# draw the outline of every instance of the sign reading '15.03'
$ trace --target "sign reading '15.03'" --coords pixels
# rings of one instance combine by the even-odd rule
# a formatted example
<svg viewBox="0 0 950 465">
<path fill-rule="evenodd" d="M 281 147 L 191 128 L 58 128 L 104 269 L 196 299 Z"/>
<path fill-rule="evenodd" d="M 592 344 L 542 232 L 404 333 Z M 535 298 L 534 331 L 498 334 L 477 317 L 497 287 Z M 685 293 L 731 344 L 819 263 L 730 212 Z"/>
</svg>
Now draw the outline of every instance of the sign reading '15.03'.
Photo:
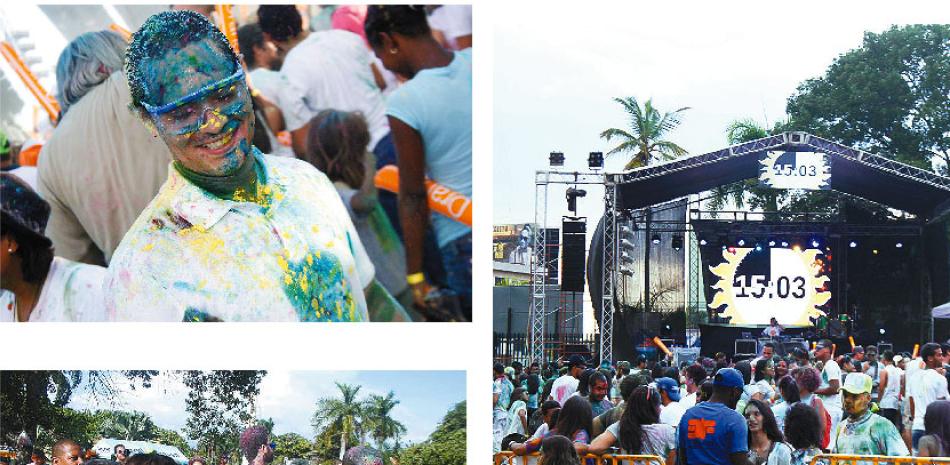
<svg viewBox="0 0 950 465">
<path fill-rule="evenodd" d="M 760 183 L 767 187 L 778 189 L 791 189 L 824 190 L 830 189 L 830 182 L 831 174 L 827 156 L 823 153 L 809 152 L 791 152 L 769 151 L 761 161 Z"/>
</svg>

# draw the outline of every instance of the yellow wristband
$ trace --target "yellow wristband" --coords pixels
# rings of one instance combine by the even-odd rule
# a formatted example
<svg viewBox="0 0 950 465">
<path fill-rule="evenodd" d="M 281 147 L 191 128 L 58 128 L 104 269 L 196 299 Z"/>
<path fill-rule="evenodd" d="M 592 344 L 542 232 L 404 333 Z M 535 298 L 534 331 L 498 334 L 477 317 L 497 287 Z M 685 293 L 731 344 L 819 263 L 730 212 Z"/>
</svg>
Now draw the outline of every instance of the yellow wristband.
<svg viewBox="0 0 950 465">
<path fill-rule="evenodd" d="M 407 283 L 410 285 L 415 285 L 421 283 L 425 281 L 425 275 L 421 272 L 417 272 L 407 276 Z"/>
</svg>

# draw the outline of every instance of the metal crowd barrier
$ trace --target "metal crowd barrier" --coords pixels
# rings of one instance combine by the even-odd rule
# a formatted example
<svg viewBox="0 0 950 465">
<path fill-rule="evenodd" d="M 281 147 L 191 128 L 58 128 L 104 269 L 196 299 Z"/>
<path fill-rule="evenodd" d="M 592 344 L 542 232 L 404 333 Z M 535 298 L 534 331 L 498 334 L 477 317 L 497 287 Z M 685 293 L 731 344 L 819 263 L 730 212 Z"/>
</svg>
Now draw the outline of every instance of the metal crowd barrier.
<svg viewBox="0 0 950 465">
<path fill-rule="evenodd" d="M 612 454 L 594 455 L 596 454 L 587 454 L 581 458 L 582 464 L 589 460 L 593 460 L 595 465 L 619 465 L 625 462 L 631 464 L 635 461 L 640 464 L 647 465 L 665 465 L 665 459 L 655 455 L 634 455 Z M 509 451 L 507 452 L 499 452 L 494 455 L 494 465 L 530 465 L 537 464 L 542 453 L 536 452 L 524 455 L 517 455 Z"/>
<path fill-rule="evenodd" d="M 835 465 L 844 464 L 848 465 L 867 464 L 883 464 L 920 465 L 943 464 L 950 464 L 950 458 L 946 457 L 923 457 L 901 456 L 859 455 L 831 454 L 819 454 L 812 458 L 809 465 Z"/>
</svg>

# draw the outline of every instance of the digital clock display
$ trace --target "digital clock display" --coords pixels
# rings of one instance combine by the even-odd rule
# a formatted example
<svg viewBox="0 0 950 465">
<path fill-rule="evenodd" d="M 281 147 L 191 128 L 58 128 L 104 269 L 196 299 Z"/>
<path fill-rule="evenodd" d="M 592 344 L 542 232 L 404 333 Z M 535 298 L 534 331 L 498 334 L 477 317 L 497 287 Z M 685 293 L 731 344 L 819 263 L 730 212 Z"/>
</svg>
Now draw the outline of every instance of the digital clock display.
<svg viewBox="0 0 950 465">
<path fill-rule="evenodd" d="M 765 157 L 761 160 L 760 183 L 765 186 L 778 189 L 795 189 L 818 190 L 830 189 L 830 169 L 827 157 L 824 153 L 808 152 L 783 152 L 773 151 L 767 153 Z"/>
<path fill-rule="evenodd" d="M 709 269 L 719 279 L 712 286 L 716 292 L 709 306 L 716 310 L 724 306 L 723 316 L 732 317 L 731 322 L 735 324 L 768 324 L 771 317 L 775 317 L 783 325 L 808 325 L 810 318 L 824 313 L 818 308 L 827 303 L 831 296 L 827 288 L 828 278 L 822 271 L 822 253 L 819 249 L 755 248 L 733 248 L 723 250 L 723 262 Z"/>
</svg>

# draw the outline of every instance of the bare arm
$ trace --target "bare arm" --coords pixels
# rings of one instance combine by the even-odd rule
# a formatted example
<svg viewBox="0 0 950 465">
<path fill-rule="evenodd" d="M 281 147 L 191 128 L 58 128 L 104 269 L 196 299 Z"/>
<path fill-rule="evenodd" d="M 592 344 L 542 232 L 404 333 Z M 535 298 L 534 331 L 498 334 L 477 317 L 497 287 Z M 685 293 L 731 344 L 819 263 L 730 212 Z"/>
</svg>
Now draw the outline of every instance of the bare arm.
<svg viewBox="0 0 950 465">
<path fill-rule="evenodd" d="M 840 380 L 836 379 L 831 379 L 833 380 L 829 380 L 829 387 L 825 388 L 814 391 L 815 394 L 824 395 L 833 395 L 838 394 L 840 387 Z"/>
<path fill-rule="evenodd" d="M 753 465 L 751 461 L 749 460 L 746 452 L 737 452 L 729 454 L 729 458 L 732 465 Z"/>
<path fill-rule="evenodd" d="M 594 439 L 588 447 L 588 453 L 599 455 L 605 452 L 616 443 L 617 438 L 609 431 L 605 431 Z"/>
<path fill-rule="evenodd" d="M 520 409 L 518 414 L 524 431 L 528 431 L 528 426 L 527 415 L 526 410 L 522 409 L 521 411 Z"/>
<path fill-rule="evenodd" d="M 309 131 L 310 126 L 309 122 L 296 130 L 291 131 L 292 143 L 292 147 L 295 154 L 299 159 L 305 156 L 307 147 L 306 144 L 307 135 Z"/>
<path fill-rule="evenodd" d="M 429 219 L 429 211 L 425 183 L 425 161 L 423 141 L 419 133 L 401 120 L 390 116 L 389 122 L 397 152 L 399 175 L 398 209 L 403 231 L 404 243 L 406 254 L 406 271 L 408 275 L 422 272 L 424 255 L 423 250 L 423 243 L 425 232 Z M 417 305 L 423 306 L 424 293 L 428 285 L 424 282 L 413 286 L 413 295 Z"/>
<path fill-rule="evenodd" d="M 380 90 L 385 90 L 387 86 L 384 78 L 381 72 L 376 65 L 376 63 L 372 63 L 370 64 L 372 75 L 373 73 L 374 80 L 376 84 Z"/>
<path fill-rule="evenodd" d="M 666 459 L 666 465 L 675 465 L 677 457 L 675 448 L 669 452 L 669 453 Z"/>
</svg>

